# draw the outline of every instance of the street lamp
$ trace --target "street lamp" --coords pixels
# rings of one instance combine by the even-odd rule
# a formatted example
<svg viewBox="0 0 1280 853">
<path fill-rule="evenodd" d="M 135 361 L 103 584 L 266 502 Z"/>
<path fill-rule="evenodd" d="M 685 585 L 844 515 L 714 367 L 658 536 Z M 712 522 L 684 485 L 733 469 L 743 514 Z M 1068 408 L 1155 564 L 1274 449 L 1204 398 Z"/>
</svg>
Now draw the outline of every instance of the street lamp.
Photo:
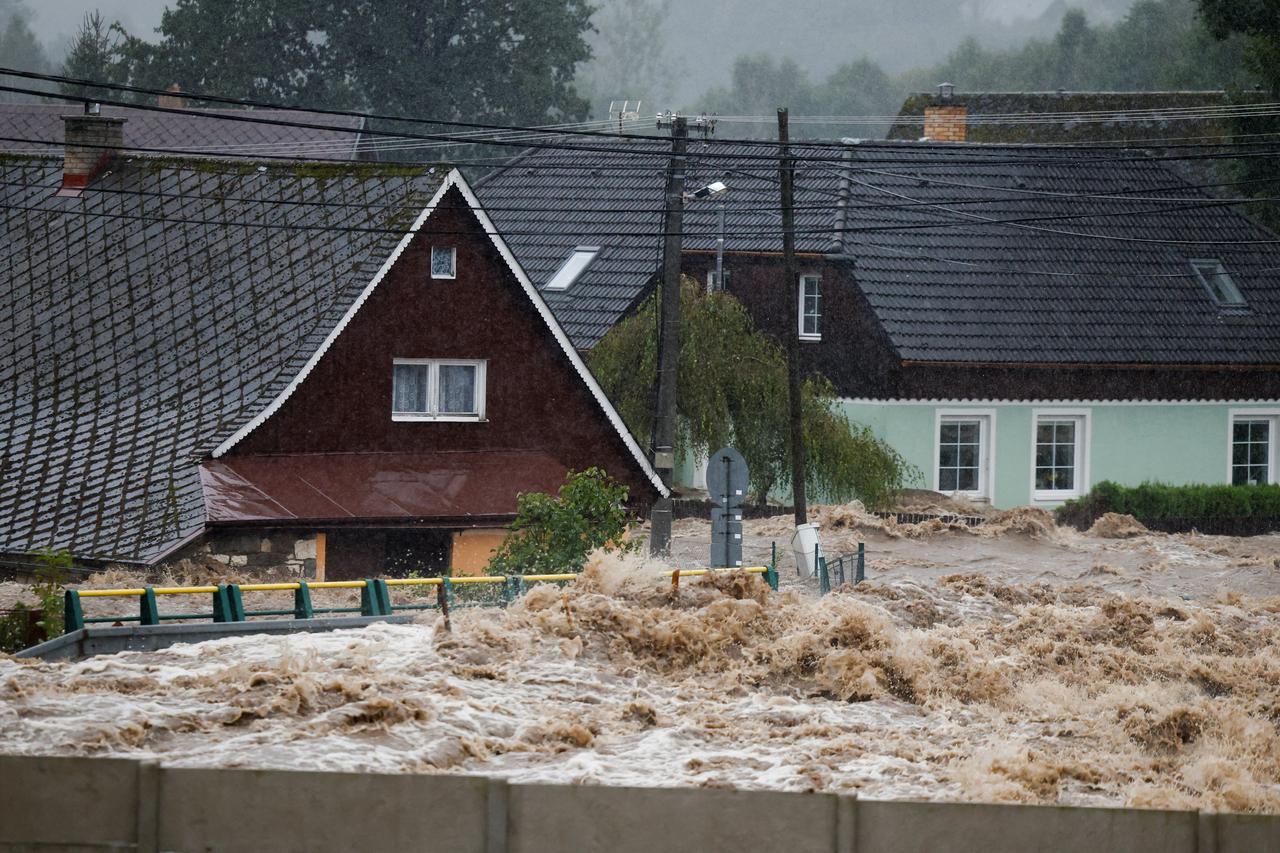
<svg viewBox="0 0 1280 853">
<path fill-rule="evenodd" d="M 723 197 L 729 191 L 729 187 L 721 181 L 715 181 L 697 190 L 684 193 L 685 200 L 690 201 L 714 198 L 718 200 L 717 211 L 718 225 L 716 247 L 716 254 L 715 289 L 724 290 L 723 269 L 723 260 L 725 240 L 725 203 Z"/>
</svg>

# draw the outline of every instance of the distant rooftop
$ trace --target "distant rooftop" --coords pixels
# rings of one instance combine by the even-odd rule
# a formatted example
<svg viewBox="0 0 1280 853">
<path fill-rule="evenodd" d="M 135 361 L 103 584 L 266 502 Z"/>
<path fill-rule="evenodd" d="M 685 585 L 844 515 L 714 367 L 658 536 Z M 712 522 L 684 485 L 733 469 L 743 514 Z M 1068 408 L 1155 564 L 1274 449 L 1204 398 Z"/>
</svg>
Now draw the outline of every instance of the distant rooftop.
<svg viewBox="0 0 1280 853">
<path fill-rule="evenodd" d="M 917 140 L 924 136 L 925 109 L 950 106 L 964 108 L 966 135 L 961 141 L 1003 143 L 1145 142 L 1157 139 L 1169 144 L 1180 141 L 1209 142 L 1226 137 L 1228 129 L 1222 117 L 1214 114 L 1231 105 L 1226 92 L 1217 90 L 1191 91 L 1063 92 L 956 92 L 946 101 L 936 93 L 919 93 L 908 96 L 886 138 L 893 140 Z M 1248 101 L 1263 102 L 1264 95 L 1249 96 Z M 1028 114 L 1039 117 L 1028 122 Z"/>
<path fill-rule="evenodd" d="M 362 118 L 284 110 L 185 109 L 179 113 L 124 107 L 102 106 L 101 115 L 127 118 L 124 129 L 125 145 L 141 150 L 156 149 L 193 156 L 289 156 L 328 160 L 356 160 L 364 122 Z M 60 153 L 64 138 L 63 116 L 80 114 L 79 104 L 0 103 L 0 152 L 45 154 Z M 230 120 L 226 116 L 319 125 L 331 130 Z"/>
</svg>

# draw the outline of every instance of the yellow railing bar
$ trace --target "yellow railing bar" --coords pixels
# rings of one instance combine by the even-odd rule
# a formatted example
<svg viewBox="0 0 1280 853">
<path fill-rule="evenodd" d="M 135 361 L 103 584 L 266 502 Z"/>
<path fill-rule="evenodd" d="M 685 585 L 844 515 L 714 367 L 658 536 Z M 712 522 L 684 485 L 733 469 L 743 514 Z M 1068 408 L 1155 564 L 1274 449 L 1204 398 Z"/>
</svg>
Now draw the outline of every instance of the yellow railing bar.
<svg viewBox="0 0 1280 853">
<path fill-rule="evenodd" d="M 693 577 L 716 573 L 741 572 L 751 574 L 766 574 L 769 568 L 762 566 L 727 568 L 665 570 L 658 574 L 669 578 L 677 572 L 682 577 Z M 141 596 L 146 593 L 146 588 L 130 588 L 126 589 L 95 589 L 79 590 L 80 597 L 118 597 Z M 209 594 L 218 592 L 218 586 L 198 586 L 194 587 L 156 587 L 151 590 L 156 595 Z M 295 582 L 239 584 L 240 591 L 292 591 L 300 588 L 300 583 Z M 359 589 L 367 585 L 364 580 L 313 582 L 307 584 L 310 589 Z M 426 586 L 443 584 L 443 577 L 386 579 L 387 586 Z M 507 576 L 460 576 L 449 578 L 452 584 L 498 584 L 507 582 Z M 517 576 L 526 582 L 572 581 L 580 577 L 579 573 L 560 573 Z"/>
<path fill-rule="evenodd" d="M 767 573 L 768 567 L 755 567 L 731 568 L 699 569 L 688 569 L 678 570 L 680 577 L 691 577 L 702 576 L 714 573 L 722 573 L 741 572 L 751 574 Z M 675 574 L 676 570 L 667 570 L 660 572 L 661 576 L 670 577 Z"/>
</svg>

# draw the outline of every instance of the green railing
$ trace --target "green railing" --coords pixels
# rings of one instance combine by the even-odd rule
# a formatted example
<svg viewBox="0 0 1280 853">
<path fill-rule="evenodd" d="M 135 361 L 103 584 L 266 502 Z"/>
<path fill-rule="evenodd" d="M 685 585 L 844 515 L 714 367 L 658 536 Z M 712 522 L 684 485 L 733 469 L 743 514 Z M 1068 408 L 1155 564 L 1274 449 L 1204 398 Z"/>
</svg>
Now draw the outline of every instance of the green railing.
<svg viewBox="0 0 1280 853">
<path fill-rule="evenodd" d="M 438 609 L 447 614 L 456 603 L 465 606 L 505 606 L 523 594 L 531 583 L 562 583 L 576 580 L 578 573 L 554 574 L 499 576 L 471 576 L 311 582 L 302 581 L 277 583 L 227 584 L 187 587 L 143 587 L 120 589 L 66 590 L 64 595 L 65 629 L 68 633 L 91 625 L 130 622 L 151 626 L 168 621 L 211 620 L 218 623 L 235 623 L 258 617 L 282 617 L 301 619 L 347 614 L 371 617 L 390 616 L 397 612 Z M 133 597 L 138 599 L 138 615 L 85 616 L 85 599 Z M 764 575 L 771 588 L 777 591 L 778 579 L 775 559 L 770 566 L 739 569 L 703 569 L 671 570 L 659 573 L 678 585 L 680 578 L 735 571 Z M 317 607 L 313 602 L 313 592 L 334 589 L 361 589 L 360 606 Z M 245 593 L 282 592 L 293 591 L 293 608 L 246 609 Z M 160 612 L 159 600 L 170 597 L 209 596 L 212 609 L 205 611 Z M 434 595 L 426 602 L 394 603 L 391 598 L 392 588 L 434 588 Z M 494 592 L 486 598 L 467 597 L 462 591 L 471 588 L 488 588 Z"/>
</svg>

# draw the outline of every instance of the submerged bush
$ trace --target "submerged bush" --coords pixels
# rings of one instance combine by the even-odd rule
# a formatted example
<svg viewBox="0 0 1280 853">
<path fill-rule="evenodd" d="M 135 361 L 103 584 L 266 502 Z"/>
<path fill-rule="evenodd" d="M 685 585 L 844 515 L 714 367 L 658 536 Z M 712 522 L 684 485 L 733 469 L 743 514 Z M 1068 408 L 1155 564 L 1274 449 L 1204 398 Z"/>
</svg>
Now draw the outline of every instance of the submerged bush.
<svg viewBox="0 0 1280 853">
<path fill-rule="evenodd" d="M 1104 480 L 1079 499 L 1067 502 L 1055 512 L 1058 522 L 1085 529 L 1095 520 L 1107 512 L 1131 515 L 1144 522 L 1166 519 L 1222 519 L 1280 518 L 1280 485 L 1199 485 L 1176 486 L 1148 482 L 1135 487 L 1126 487 Z"/>
<path fill-rule="evenodd" d="M 574 572 L 582 570 L 589 554 L 600 547 L 609 550 L 630 548 L 625 538 L 630 518 L 626 505 L 629 493 L 627 487 L 617 483 L 599 468 L 590 468 L 581 472 L 570 471 L 557 496 L 540 493 L 521 493 L 517 500 L 517 517 L 509 528 L 512 532 L 505 538 L 489 564 L 490 574 L 528 574 Z"/>
</svg>

